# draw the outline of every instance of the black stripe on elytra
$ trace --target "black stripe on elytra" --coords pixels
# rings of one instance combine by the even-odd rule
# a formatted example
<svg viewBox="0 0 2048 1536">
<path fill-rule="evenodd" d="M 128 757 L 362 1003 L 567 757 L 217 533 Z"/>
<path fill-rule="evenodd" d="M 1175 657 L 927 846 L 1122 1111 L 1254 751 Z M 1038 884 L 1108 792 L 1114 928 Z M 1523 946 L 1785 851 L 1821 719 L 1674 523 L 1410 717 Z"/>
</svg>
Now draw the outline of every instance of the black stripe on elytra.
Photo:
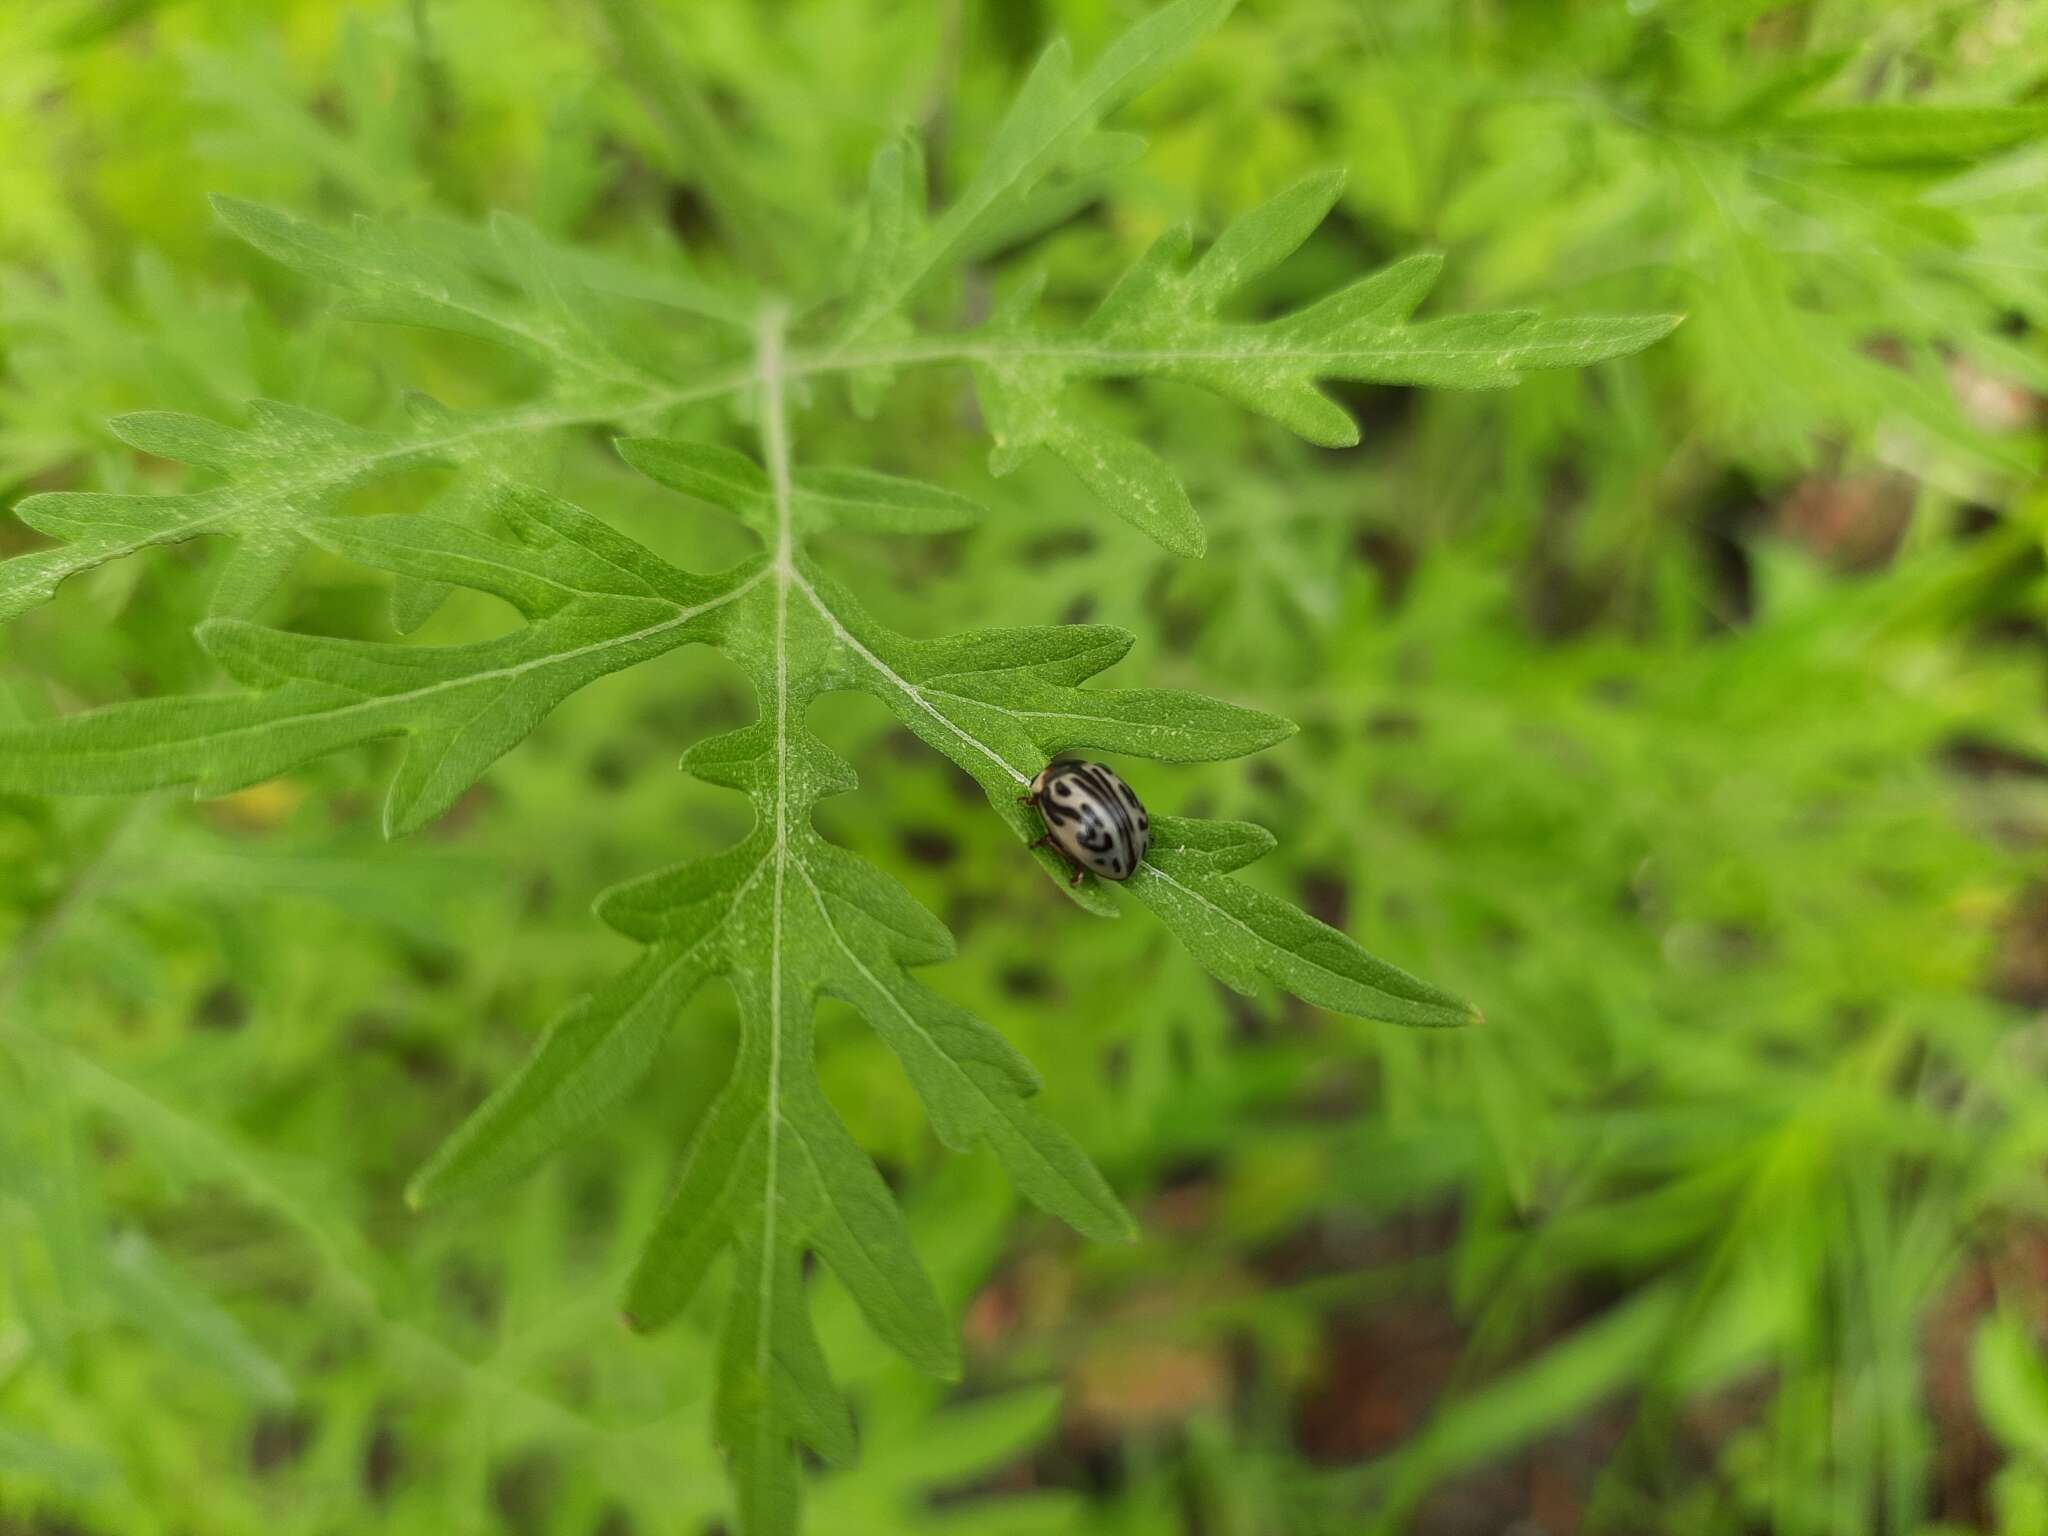
<svg viewBox="0 0 2048 1536">
<path fill-rule="evenodd" d="M 1149 831 L 1149 818 L 1141 802 L 1127 783 L 1119 780 L 1121 793 L 1131 812 L 1136 817 L 1138 833 L 1143 834 Z"/>
<path fill-rule="evenodd" d="M 1120 878 L 1136 865 L 1130 821 L 1108 779 L 1108 771 L 1099 765 L 1079 761 L 1060 764 L 1038 797 L 1038 806 L 1050 829 L 1078 822 L 1078 827 L 1065 835 L 1101 869 Z M 1079 785 L 1081 800 L 1061 802 L 1058 791 L 1070 780 Z"/>
<path fill-rule="evenodd" d="M 1037 799 L 1038 807 L 1049 825 L 1062 824 L 1068 821 L 1080 819 L 1081 811 L 1073 805 L 1060 802 L 1056 797 L 1059 779 L 1051 781 Z"/>
<path fill-rule="evenodd" d="M 1121 850 L 1111 868 L 1117 873 L 1125 872 L 1124 858 L 1135 858 L 1137 831 L 1135 823 L 1123 800 L 1123 795 L 1129 795 L 1128 786 L 1124 785 L 1099 764 L 1082 764 L 1077 770 L 1078 775 L 1098 793 L 1100 803 L 1114 819 L 1114 846 Z"/>
</svg>

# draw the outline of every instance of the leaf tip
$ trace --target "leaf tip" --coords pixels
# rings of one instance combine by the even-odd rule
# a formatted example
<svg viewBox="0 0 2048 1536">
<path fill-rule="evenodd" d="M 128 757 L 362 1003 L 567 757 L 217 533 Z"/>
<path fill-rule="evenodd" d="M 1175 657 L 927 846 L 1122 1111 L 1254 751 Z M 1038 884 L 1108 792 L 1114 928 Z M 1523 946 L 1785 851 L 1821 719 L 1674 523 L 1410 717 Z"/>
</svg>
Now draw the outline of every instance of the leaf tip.
<svg viewBox="0 0 2048 1536">
<path fill-rule="evenodd" d="M 1004 478 L 1017 470 L 1028 456 L 1026 450 L 998 438 L 992 445 L 987 456 L 987 466 L 992 478 Z"/>
<path fill-rule="evenodd" d="M 1342 165 L 1327 167 L 1303 177 L 1300 185 L 1315 198 L 1323 202 L 1326 207 L 1335 203 L 1348 179 L 1348 169 Z"/>
<path fill-rule="evenodd" d="M 387 842 L 418 832 L 446 807 L 428 802 L 414 789 L 407 787 L 401 770 L 401 777 L 394 781 L 384 805 L 381 820 L 381 834 Z"/>
<path fill-rule="evenodd" d="M 1424 297 L 1434 287 L 1440 278 L 1446 262 L 1446 253 L 1439 249 L 1426 248 L 1408 254 L 1393 264 L 1394 268 L 1419 274 L 1421 279 L 1417 286 L 1422 289 Z"/>
<path fill-rule="evenodd" d="M 1606 353 L 1607 357 L 1625 356 L 1649 348 L 1672 334 L 1688 318 L 1682 311 L 1629 317 L 1627 322 L 1634 325 L 1634 332 Z"/>
<path fill-rule="evenodd" d="M 1206 529 L 1198 519 L 1190 519 L 1186 527 L 1162 529 L 1157 536 L 1160 542 L 1172 553 L 1185 558 L 1200 559 L 1206 555 L 1207 543 Z"/>
<path fill-rule="evenodd" d="M 214 216 L 228 231 L 245 240 L 254 241 L 253 230 L 267 217 L 276 218 L 274 211 L 259 203 L 222 193 L 208 194 L 208 205 Z"/>
<path fill-rule="evenodd" d="M 125 445 L 146 452 L 150 450 L 145 445 L 134 440 L 137 433 L 146 429 L 151 418 L 163 414 L 158 412 L 140 411 L 118 413 L 105 419 L 105 425 L 114 437 Z"/>
</svg>

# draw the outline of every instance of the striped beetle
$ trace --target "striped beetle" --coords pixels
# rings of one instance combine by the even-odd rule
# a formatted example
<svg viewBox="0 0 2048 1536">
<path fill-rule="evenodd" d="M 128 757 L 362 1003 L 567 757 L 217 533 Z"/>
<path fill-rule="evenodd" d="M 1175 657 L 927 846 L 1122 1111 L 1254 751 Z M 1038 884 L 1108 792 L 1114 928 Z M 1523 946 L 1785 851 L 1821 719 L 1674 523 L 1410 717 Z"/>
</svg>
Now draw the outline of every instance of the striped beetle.
<svg viewBox="0 0 2048 1536">
<path fill-rule="evenodd" d="M 1072 866 L 1071 885 L 1078 885 L 1085 872 L 1116 881 L 1128 880 L 1145 857 L 1150 841 L 1149 816 L 1130 786 L 1107 765 L 1079 760 L 1050 762 L 1030 783 L 1029 791 L 1019 799 L 1039 810 L 1047 831 L 1032 847 L 1050 846 Z"/>
</svg>

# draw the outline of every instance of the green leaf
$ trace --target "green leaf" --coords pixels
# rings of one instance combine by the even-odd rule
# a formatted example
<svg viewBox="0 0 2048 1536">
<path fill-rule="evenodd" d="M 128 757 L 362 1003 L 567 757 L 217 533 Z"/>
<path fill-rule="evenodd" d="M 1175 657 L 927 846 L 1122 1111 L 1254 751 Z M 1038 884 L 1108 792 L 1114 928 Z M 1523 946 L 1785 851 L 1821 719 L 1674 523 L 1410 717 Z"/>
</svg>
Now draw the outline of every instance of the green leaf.
<svg viewBox="0 0 2048 1536">
<path fill-rule="evenodd" d="M 794 470 L 792 474 L 791 513 L 797 532 L 808 533 L 834 527 L 873 533 L 926 534 L 956 531 L 978 522 L 984 514 L 976 503 L 943 489 L 863 469 L 826 467 Z M 650 477 L 727 510 L 765 537 L 773 532 L 772 490 L 766 473 L 742 453 L 713 445 L 660 439 L 620 439 L 617 446 L 626 461 Z"/>
<path fill-rule="evenodd" d="M 237 1321 L 172 1270 L 140 1233 L 131 1231 L 116 1239 L 109 1251 L 104 1280 L 116 1304 L 140 1330 L 168 1349 L 201 1366 L 222 1373 L 253 1401 L 273 1405 L 291 1402 L 294 1394 L 284 1370 L 255 1344 Z"/>
<path fill-rule="evenodd" d="M 1640 1289 L 1497 1379 L 1443 1404 L 1430 1422 L 1393 1462 L 1396 1482 L 1387 1502 L 1396 1511 L 1408 1509 L 1433 1482 L 1527 1444 L 1557 1424 L 1567 1422 L 1640 1376 L 1679 1315 L 1683 1299 L 1669 1282 Z"/>
<path fill-rule="evenodd" d="M 1190 953 L 1230 987 L 1249 994 L 1261 978 L 1331 1011 L 1411 1026 L 1459 1026 L 1480 1021 L 1474 1008 L 1370 955 L 1345 936 L 1293 906 L 1227 875 L 1270 849 L 1274 842 L 1262 829 L 1242 823 L 1205 823 L 1161 815 L 1154 819 L 1153 846 L 1126 888 L 1170 926 Z"/>
<path fill-rule="evenodd" d="M 561 385 L 656 387 L 661 377 L 662 356 L 646 348 L 631 316 L 586 280 L 586 268 L 558 251 L 522 220 L 498 214 L 485 240 L 456 225 L 430 221 L 379 223 L 360 219 L 347 231 L 334 230 L 258 204 L 216 195 L 212 205 L 221 222 L 238 237 L 286 266 L 351 293 L 343 312 L 360 319 L 443 330 L 502 345 L 545 366 Z"/>
<path fill-rule="evenodd" d="M 841 341 L 870 338 L 876 326 L 994 223 L 1013 217 L 1063 161 L 1102 158 L 1090 142 L 1099 121 L 1155 80 L 1233 8 L 1236 0 L 1177 0 L 1146 15 L 1112 42 L 1082 79 L 1073 80 L 1070 49 L 1062 39 L 1047 46 L 992 139 L 974 175 L 943 215 L 926 226 L 916 212 L 923 171 L 899 150 L 886 146 L 871 172 L 866 261 Z"/>
<path fill-rule="evenodd" d="M 563 698 L 603 675 L 719 633 L 724 608 L 761 582 L 760 569 L 740 567 L 711 579 L 687 576 L 572 506 L 537 491 L 507 487 L 495 504 L 514 537 L 497 539 L 436 519 L 401 516 L 321 521 L 308 532 L 335 552 L 402 575 L 473 587 L 504 599 L 532 622 L 500 639 L 457 646 L 408 648 L 291 634 L 225 618 L 201 626 L 201 640 L 224 668 L 254 690 L 245 694 L 141 701 L 74 717 L 31 732 L 0 731 L 0 787 L 26 792 L 126 792 L 191 782 L 204 794 L 220 794 L 261 781 L 326 752 L 393 735 L 406 737 L 409 748 L 385 806 L 387 832 L 410 832 L 439 814 Z"/>
<path fill-rule="evenodd" d="M 553 380 L 550 402 L 468 420 L 421 400 L 419 429 L 409 434 L 371 432 L 287 403 L 256 400 L 246 430 L 167 411 L 116 417 L 112 429 L 135 449 L 231 477 L 227 486 L 172 496 L 60 491 L 27 497 L 13 509 L 22 523 L 63 543 L 0 561 L 0 622 L 50 599 L 64 579 L 114 559 L 204 535 L 232 536 L 239 541 L 214 593 L 213 613 L 243 618 L 255 614 L 286 573 L 305 525 L 366 483 L 426 465 L 458 466 L 492 485 L 517 472 L 535 430 L 651 414 L 732 388 L 741 380 L 717 377 L 677 387 L 665 383 L 677 359 L 642 345 L 645 329 L 601 295 L 603 290 L 674 302 L 695 290 L 670 287 L 559 251 L 518 220 L 500 216 L 488 236 L 429 221 L 387 228 L 364 222 L 343 234 L 254 203 L 216 197 L 215 210 L 228 228 L 274 259 L 356 295 L 347 312 L 360 318 L 427 326 L 497 342 L 542 364 Z M 398 612 L 409 630 L 430 613 L 438 594 L 401 587 Z M 515 281 L 528 290 L 508 297 L 504 288 Z"/>
<path fill-rule="evenodd" d="M 623 1098 L 648 1070 L 670 1023 L 711 972 L 695 960 L 694 947 L 684 943 L 679 954 L 652 954 L 602 989 L 579 1000 L 552 1021 L 531 1059 L 519 1073 L 499 1087 L 442 1147 L 410 1183 L 406 1196 L 415 1209 L 487 1190 L 525 1172 Z"/>
<path fill-rule="evenodd" d="M 914 279 L 908 269 L 918 256 L 917 246 L 926 228 L 927 182 L 922 149 L 916 138 L 901 134 L 883 143 L 870 161 L 865 236 L 859 259 L 857 285 L 850 301 L 855 314 L 879 314 L 892 306 L 898 286 Z"/>
<path fill-rule="evenodd" d="M 1191 237 L 1178 228 L 1159 238 L 1075 333 L 1050 333 L 1031 323 L 1028 294 L 1006 303 L 985 332 L 963 342 L 995 444 L 990 467 L 1000 476 L 1040 448 L 1065 461 L 1106 506 L 1177 554 L 1200 555 L 1205 542 L 1192 508 L 1172 471 L 1144 446 L 1101 426 L 1069 394 L 1076 381 L 1156 376 L 1202 387 L 1272 419 L 1321 447 L 1348 447 L 1359 440 L 1354 422 L 1317 385 L 1324 379 L 1455 388 L 1512 386 L 1528 370 L 1583 366 L 1640 351 L 1676 326 L 1676 316 L 1548 318 L 1522 311 L 1410 320 L 1441 270 L 1436 255 L 1413 255 L 1286 316 L 1258 323 L 1219 318 L 1222 301 L 1298 249 L 1334 203 L 1342 177 L 1311 175 L 1239 219 L 1190 264 Z"/>
<path fill-rule="evenodd" d="M 13 511 L 24 524 L 64 543 L 0 561 L 0 620 L 13 618 L 51 597 L 59 583 L 74 574 L 152 546 L 175 544 L 206 534 L 235 535 L 241 542 L 235 562 L 215 596 L 215 613 L 248 614 L 282 579 L 307 519 L 333 506 L 355 488 L 382 476 L 442 460 L 434 448 L 363 429 L 280 402 L 256 401 L 249 406 L 250 426 L 245 431 L 174 412 L 143 412 L 114 419 L 114 432 L 142 452 L 180 460 L 235 476 L 226 486 L 179 495 L 137 495 L 90 492 L 51 492 L 24 498 Z"/>
</svg>

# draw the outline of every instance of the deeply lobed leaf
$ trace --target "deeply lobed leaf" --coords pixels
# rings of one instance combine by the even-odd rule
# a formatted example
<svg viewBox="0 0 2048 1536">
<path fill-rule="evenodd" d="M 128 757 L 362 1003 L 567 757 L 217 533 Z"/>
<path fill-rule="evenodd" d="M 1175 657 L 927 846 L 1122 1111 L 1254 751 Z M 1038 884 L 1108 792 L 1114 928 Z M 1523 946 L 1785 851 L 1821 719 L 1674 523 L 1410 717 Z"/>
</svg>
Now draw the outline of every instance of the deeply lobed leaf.
<svg viewBox="0 0 2048 1536">
<path fill-rule="evenodd" d="M 1434 254 L 1413 255 L 1290 314 L 1257 323 L 1220 318 L 1223 301 L 1296 250 L 1326 215 L 1341 189 L 1342 177 L 1326 172 L 1303 180 L 1237 220 L 1192 264 L 1190 233 L 1178 228 L 1160 237 L 1075 334 L 1048 333 L 1033 322 L 1028 288 L 1000 310 L 972 352 L 977 386 L 995 443 L 990 467 L 1001 475 L 1041 448 L 1060 458 L 1109 508 L 1177 554 L 1200 555 L 1206 539 L 1177 477 L 1148 447 L 1098 425 L 1068 397 L 1075 380 L 1156 376 L 1199 386 L 1264 415 L 1319 446 L 1346 447 L 1359 441 L 1355 422 L 1317 386 L 1324 379 L 1451 388 L 1494 388 L 1512 385 L 1528 370 L 1583 366 L 1640 351 L 1676 326 L 1676 316 L 1548 318 L 1522 311 L 1410 320 L 1442 268 Z"/>
<path fill-rule="evenodd" d="M 337 504 L 348 492 L 379 477 L 440 460 L 434 447 L 362 429 L 282 402 L 256 401 L 249 406 L 250 425 L 245 431 L 171 412 L 143 412 L 114 419 L 113 431 L 141 452 L 189 463 L 233 477 L 219 488 L 174 495 L 49 492 L 25 498 L 12 510 L 24 524 L 64 543 L 0 561 L 0 622 L 51 598 L 60 583 L 73 575 L 148 547 L 175 544 L 206 534 L 235 534 L 240 544 L 216 591 L 214 611 L 225 614 L 251 613 L 282 579 L 298 543 L 300 522 Z"/>
<path fill-rule="evenodd" d="M 130 792 L 187 782 L 216 795 L 271 777 L 316 756 L 383 737 L 404 735 L 409 747 L 386 804 L 385 826 L 392 833 L 414 830 L 437 815 L 566 696 L 602 675 L 720 633 L 725 608 L 762 580 L 758 564 L 704 579 L 681 572 L 567 503 L 528 488 L 506 488 L 495 503 L 514 538 L 495 538 L 442 520 L 404 516 L 314 521 L 305 534 L 360 562 L 416 579 L 469 586 L 505 599 L 531 622 L 500 639 L 458 646 L 408 647 L 286 633 L 227 618 L 201 626 L 200 640 L 227 671 L 254 690 L 246 694 L 137 701 L 29 729 L 0 732 L 0 787 L 25 792 Z"/>
<path fill-rule="evenodd" d="M 684 766 L 749 798 L 756 820 L 739 843 L 607 892 L 599 915 L 643 948 L 631 966 L 557 1017 L 531 1056 L 422 1169 L 408 1194 L 418 1204 L 476 1194 L 525 1171 L 633 1090 L 683 1006 L 714 979 L 736 998 L 742 1029 L 732 1073 L 691 1138 L 676 1188 L 629 1285 L 629 1315 L 648 1328 L 676 1315 L 722 1258 L 733 1270 L 715 1412 L 749 1531 L 790 1530 L 796 1517 L 799 1446 L 835 1462 L 854 1453 L 853 1421 L 830 1381 L 803 1298 L 806 1254 L 831 1266 L 878 1333 L 927 1372 L 956 1373 L 958 1345 L 887 1188 L 823 1097 L 814 1068 L 813 1011 L 826 996 L 856 1008 L 897 1056 L 946 1147 L 990 1149 L 1023 1195 L 1091 1237 L 1127 1235 L 1131 1220 L 1078 1146 L 1030 1106 L 1037 1075 L 998 1033 L 912 974 L 952 954 L 951 936 L 892 880 L 817 833 L 814 807 L 855 786 L 851 768 L 803 725 L 819 694 L 858 688 L 975 779 L 1022 845 L 1042 829 L 1018 795 L 1051 756 L 1075 748 L 1187 762 L 1238 757 L 1284 740 L 1293 727 L 1270 714 L 1180 691 L 1090 686 L 1132 646 L 1130 634 L 1100 624 L 1012 628 L 917 640 L 888 630 L 814 561 L 805 541 L 829 529 L 924 534 L 969 526 L 981 510 L 952 492 L 863 469 L 802 464 L 790 448 L 789 381 L 843 371 L 865 398 L 905 363 L 965 360 L 974 370 L 1001 473 L 1040 448 L 1065 460 L 1108 505 L 1175 552 L 1200 553 L 1203 530 L 1175 474 L 1151 449 L 1075 408 L 1077 381 L 1154 376 L 1203 386 L 1324 445 L 1356 441 L 1356 427 L 1319 386 L 1328 378 L 1479 388 L 1635 351 L 1670 329 L 1670 317 L 1551 319 L 1522 313 L 1414 319 L 1441 262 L 1414 255 L 1277 319 L 1231 319 L 1224 307 L 1306 241 L 1341 191 L 1337 175 L 1310 176 L 1230 226 L 1198 257 L 1185 230 L 1163 236 L 1075 331 L 1045 329 L 1025 287 L 974 336 L 920 336 L 907 306 L 929 278 L 1005 232 L 1033 226 L 1129 146 L 1099 123 L 1229 10 L 1229 0 L 1179 0 L 1142 21 L 1077 80 L 1063 45 L 1048 49 L 956 202 L 928 218 L 921 155 L 899 138 L 875 158 L 862 263 L 820 351 L 793 349 L 780 308 L 755 316 L 750 357 L 691 364 L 649 343 L 617 301 L 654 302 L 726 326 L 733 307 L 686 280 L 612 271 L 502 217 L 487 232 L 428 221 L 333 231 L 245 203 L 219 204 L 226 224 L 278 260 L 348 291 L 352 314 L 487 338 L 540 364 L 548 392 L 528 404 L 468 419 L 419 400 L 413 431 L 378 435 L 284 406 L 255 406 L 247 431 L 161 413 L 125 418 L 118 429 L 140 450 L 193 465 L 222 483 L 174 497 L 33 497 L 21 516 L 66 545 L 0 563 L 0 617 L 44 599 L 67 574 L 144 547 L 219 531 L 240 538 L 221 611 L 246 616 L 302 540 L 393 575 L 402 629 L 457 585 L 503 599 L 525 622 L 503 637 L 464 646 L 389 644 L 283 633 L 229 615 L 203 626 L 202 641 L 245 692 L 129 704 L 0 735 L 0 789 L 119 792 L 186 782 L 219 793 L 383 736 L 406 740 L 384 820 L 397 833 L 435 817 L 563 699 L 596 678 L 694 642 L 715 645 L 747 674 L 762 707 L 754 724 L 693 746 Z M 1260 828 L 1159 815 L 1150 859 L 1124 887 L 1229 987 L 1277 986 L 1330 1009 L 1417 1026 L 1469 1023 L 1470 1009 L 1236 874 L 1273 844 Z M 525 448 L 543 430 L 600 421 L 629 427 L 618 451 L 649 478 L 725 510 L 761 537 L 765 555 L 711 576 L 680 570 L 578 507 L 518 482 Z M 343 496 L 383 474 L 429 463 L 467 470 L 441 516 L 333 517 Z M 649 433 L 675 406 L 750 392 L 759 454 Z M 1116 913 L 1109 888 L 1089 876 L 1070 894 L 1089 911 Z M 1067 890 L 1065 863 L 1039 850 L 1041 867 Z"/>
</svg>

